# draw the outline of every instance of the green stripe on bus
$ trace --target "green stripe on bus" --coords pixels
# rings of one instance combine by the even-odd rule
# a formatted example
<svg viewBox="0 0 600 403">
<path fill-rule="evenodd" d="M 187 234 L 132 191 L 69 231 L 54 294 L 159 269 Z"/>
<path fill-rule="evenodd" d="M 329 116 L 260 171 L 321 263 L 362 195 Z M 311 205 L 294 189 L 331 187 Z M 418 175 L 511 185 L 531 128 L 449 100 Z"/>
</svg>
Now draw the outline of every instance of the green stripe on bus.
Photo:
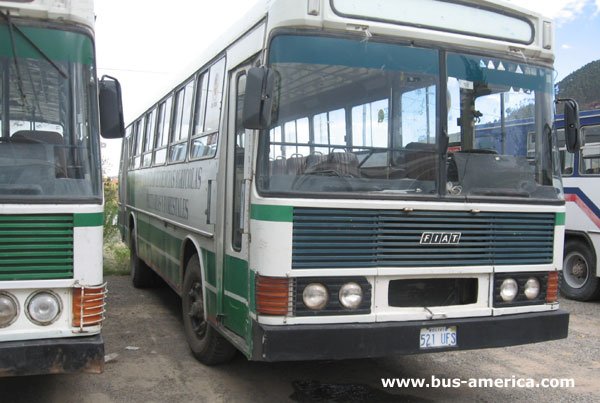
<svg viewBox="0 0 600 403">
<path fill-rule="evenodd" d="M 104 222 L 104 216 L 102 212 L 97 213 L 74 214 L 73 222 L 75 227 L 92 227 L 103 226 Z"/>
<path fill-rule="evenodd" d="M 51 59 L 58 62 L 70 62 L 88 65 L 92 65 L 94 58 L 93 44 L 91 38 L 84 34 L 62 30 L 33 27 L 28 27 L 20 25 L 18 26 L 27 36 L 34 43 Z M 21 58 L 44 60 L 44 56 L 39 51 L 32 47 L 22 35 L 15 31 L 13 35 L 16 49 L 16 52 L 12 47 L 12 42 L 10 39 L 8 28 L 5 24 L 0 24 L 0 57 L 14 57 L 14 52 Z"/>
<path fill-rule="evenodd" d="M 248 300 L 248 277 L 249 273 L 248 266 L 248 262 L 228 255 L 224 256 L 224 294 L 223 299 L 224 325 L 231 330 L 247 340 L 249 336 L 250 326 L 247 304 L 240 300 Z"/>
<path fill-rule="evenodd" d="M 293 207 L 289 206 L 267 205 L 251 204 L 251 219 L 263 221 L 282 222 L 293 222 Z"/>
<path fill-rule="evenodd" d="M 555 225 L 560 226 L 565 225 L 566 213 L 557 213 L 555 219 Z"/>
<path fill-rule="evenodd" d="M 226 255 L 225 258 L 224 283 L 224 289 L 247 300 L 248 294 L 248 262 L 228 255 Z"/>
</svg>

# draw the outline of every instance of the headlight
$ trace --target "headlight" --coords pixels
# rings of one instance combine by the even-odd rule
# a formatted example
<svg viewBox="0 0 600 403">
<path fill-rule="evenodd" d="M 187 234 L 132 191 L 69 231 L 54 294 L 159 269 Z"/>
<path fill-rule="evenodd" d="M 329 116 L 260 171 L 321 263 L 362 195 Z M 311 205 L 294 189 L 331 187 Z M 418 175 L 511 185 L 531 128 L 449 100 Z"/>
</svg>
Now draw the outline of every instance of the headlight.
<svg viewBox="0 0 600 403">
<path fill-rule="evenodd" d="M 524 289 L 524 293 L 526 297 L 530 300 L 537 298 L 540 292 L 540 285 L 539 281 L 535 278 L 529 278 L 525 284 Z"/>
<path fill-rule="evenodd" d="M 303 295 L 303 301 L 306 306 L 310 309 L 315 310 L 319 310 L 325 307 L 328 301 L 328 293 L 327 289 L 324 285 L 317 283 L 311 283 L 304 288 Z"/>
<path fill-rule="evenodd" d="M 29 297 L 26 305 L 27 307 L 27 315 L 32 322 L 44 326 L 50 325 L 52 323 L 59 317 L 62 309 L 61 303 L 59 297 L 50 291 L 38 291 Z"/>
<path fill-rule="evenodd" d="M 514 279 L 508 278 L 503 281 L 500 288 L 500 296 L 504 302 L 509 302 L 513 301 L 516 297 L 518 292 L 518 287 L 517 283 Z"/>
<path fill-rule="evenodd" d="M 346 308 L 351 309 L 355 309 L 359 307 L 362 301 L 363 296 L 362 289 L 357 283 L 351 282 L 342 286 L 339 292 L 339 300 L 342 305 Z"/>
<path fill-rule="evenodd" d="M 19 311 L 17 302 L 13 296 L 7 293 L 3 292 L 0 295 L 0 328 L 6 327 L 13 323 L 16 319 Z"/>
</svg>

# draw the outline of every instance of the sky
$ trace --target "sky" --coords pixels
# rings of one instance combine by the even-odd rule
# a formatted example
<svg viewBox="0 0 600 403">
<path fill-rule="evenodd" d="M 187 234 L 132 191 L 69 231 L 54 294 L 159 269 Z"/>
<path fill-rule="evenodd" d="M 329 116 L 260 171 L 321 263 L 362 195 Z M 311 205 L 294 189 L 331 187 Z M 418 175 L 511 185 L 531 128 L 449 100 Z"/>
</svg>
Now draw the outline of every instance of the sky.
<svg viewBox="0 0 600 403">
<path fill-rule="evenodd" d="M 96 46 L 99 75 L 110 75 L 119 79 L 122 87 L 125 119 L 127 125 L 153 100 L 158 97 L 159 91 L 164 92 L 193 59 L 229 29 L 251 9 L 257 0 L 170 0 L 166 3 L 155 0 L 95 0 L 96 22 Z M 592 61 L 600 59 L 600 0 L 507 0 L 517 5 L 540 12 L 555 20 L 556 60 L 557 82 L 574 71 Z M 113 177 L 117 174 L 121 140 L 103 140 L 103 156 L 105 172 Z"/>
</svg>

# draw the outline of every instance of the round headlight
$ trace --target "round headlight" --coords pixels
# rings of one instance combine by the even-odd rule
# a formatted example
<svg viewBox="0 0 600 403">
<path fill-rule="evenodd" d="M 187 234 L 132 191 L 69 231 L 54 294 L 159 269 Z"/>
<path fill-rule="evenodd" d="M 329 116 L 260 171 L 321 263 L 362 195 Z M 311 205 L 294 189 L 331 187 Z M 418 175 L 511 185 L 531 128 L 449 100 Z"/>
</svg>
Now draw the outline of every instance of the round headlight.
<svg viewBox="0 0 600 403">
<path fill-rule="evenodd" d="M 511 302 L 516 298 L 518 291 L 518 285 L 516 281 L 512 278 L 508 278 L 503 281 L 500 288 L 500 295 L 503 301 L 507 302 Z"/>
<path fill-rule="evenodd" d="M 526 297 L 530 300 L 537 298 L 540 292 L 540 285 L 539 281 L 535 278 L 529 278 L 525 284 L 524 289 L 524 293 Z"/>
<path fill-rule="evenodd" d="M 359 307 L 362 301 L 363 296 L 362 289 L 357 283 L 352 282 L 343 285 L 340 289 L 339 294 L 339 300 L 342 305 L 346 308 L 351 309 L 355 309 Z"/>
<path fill-rule="evenodd" d="M 62 307 L 59 297 L 50 291 L 40 291 L 33 294 L 28 298 L 27 305 L 27 315 L 32 322 L 44 326 L 52 324 L 60 315 Z"/>
<path fill-rule="evenodd" d="M 319 310 L 325 307 L 328 301 L 328 293 L 327 289 L 324 285 L 317 283 L 311 283 L 304 288 L 303 295 L 303 301 L 306 306 L 310 309 L 315 310 Z"/>
<path fill-rule="evenodd" d="M 2 292 L 0 295 L 0 328 L 6 327 L 12 324 L 17 318 L 19 310 L 18 305 L 15 298 L 11 295 L 7 293 Z"/>
</svg>

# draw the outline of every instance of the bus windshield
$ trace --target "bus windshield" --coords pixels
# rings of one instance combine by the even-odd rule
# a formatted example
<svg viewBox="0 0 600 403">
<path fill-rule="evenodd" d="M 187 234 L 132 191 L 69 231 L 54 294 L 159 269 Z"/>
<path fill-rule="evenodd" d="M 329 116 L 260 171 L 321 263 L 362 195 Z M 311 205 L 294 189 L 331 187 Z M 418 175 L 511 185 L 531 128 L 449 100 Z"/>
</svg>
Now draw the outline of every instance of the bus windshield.
<svg viewBox="0 0 600 403">
<path fill-rule="evenodd" d="M 94 67 L 92 40 L 85 35 L 67 31 L 0 24 L 0 200 L 22 203 L 41 201 L 97 200 L 101 198 L 101 188 L 97 157 L 99 144 L 92 134 L 97 132 L 97 88 Z"/>
<path fill-rule="evenodd" d="M 339 197 L 378 197 L 382 196 L 444 198 L 517 198 L 557 200 L 561 191 L 560 176 L 553 163 L 556 155 L 552 132 L 552 70 L 521 63 L 469 55 L 444 53 L 446 69 L 440 69 L 440 50 L 365 40 L 295 35 L 281 35 L 272 39 L 268 61 L 277 76 L 274 122 L 269 132 L 261 135 L 257 184 L 260 193 L 310 197 L 326 197 L 334 193 Z"/>
</svg>

